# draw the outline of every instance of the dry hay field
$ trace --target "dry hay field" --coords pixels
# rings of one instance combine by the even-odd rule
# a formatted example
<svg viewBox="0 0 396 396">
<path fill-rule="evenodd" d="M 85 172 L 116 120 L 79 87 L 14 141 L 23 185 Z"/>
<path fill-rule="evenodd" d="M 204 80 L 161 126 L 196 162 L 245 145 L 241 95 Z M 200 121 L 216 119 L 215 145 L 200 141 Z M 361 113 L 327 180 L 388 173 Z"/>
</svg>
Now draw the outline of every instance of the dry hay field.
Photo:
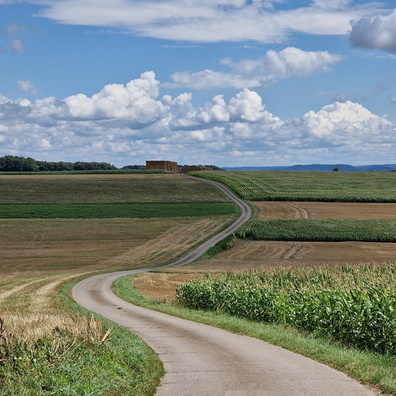
<svg viewBox="0 0 396 396">
<path fill-rule="evenodd" d="M 46 327 L 70 327 L 70 315 L 66 312 L 59 293 L 65 282 L 101 271 L 109 272 L 118 270 L 159 265 L 175 258 L 226 225 L 232 216 L 207 216 L 203 217 L 71 219 L 0 219 L 0 317 L 5 318 L 15 331 L 47 332 Z M 149 195 L 154 202 L 177 201 L 221 201 L 225 198 L 214 189 L 207 189 L 205 184 L 201 192 L 197 192 L 196 183 L 179 176 L 169 175 L 116 175 L 10 176 L 0 176 L 0 204 L 17 204 L 22 196 L 24 203 L 58 202 L 62 200 L 68 202 L 108 203 L 113 202 L 146 202 Z M 81 324 L 72 327 L 86 328 L 86 318 L 80 318 Z M 191 198 L 191 188 L 197 193 Z"/>
<path fill-rule="evenodd" d="M 172 301 L 177 286 L 206 272 L 240 272 L 258 269 L 281 267 L 294 267 L 324 265 L 357 264 L 371 262 L 381 263 L 392 262 L 396 261 L 396 244 L 390 243 L 340 242 L 296 242 L 235 240 L 233 247 L 209 259 L 204 259 L 180 269 L 169 270 L 162 274 L 144 274 L 135 280 L 134 284 L 141 292 L 154 299 Z M 301 202 L 273 201 L 263 202 L 252 202 L 257 209 L 257 220 L 322 219 L 373 219 L 396 220 L 396 203 L 357 203 L 335 202 Z"/>
</svg>

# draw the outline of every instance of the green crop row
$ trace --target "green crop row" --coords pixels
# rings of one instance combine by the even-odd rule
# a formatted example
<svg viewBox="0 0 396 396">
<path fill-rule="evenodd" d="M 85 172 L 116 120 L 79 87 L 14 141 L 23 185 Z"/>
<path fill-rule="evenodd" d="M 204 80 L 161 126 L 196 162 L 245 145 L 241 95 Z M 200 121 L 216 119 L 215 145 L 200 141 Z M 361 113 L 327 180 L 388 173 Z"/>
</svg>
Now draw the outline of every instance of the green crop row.
<svg viewBox="0 0 396 396">
<path fill-rule="evenodd" d="M 246 223 L 236 232 L 236 236 L 242 239 L 261 240 L 306 241 L 355 241 L 378 242 L 396 242 L 396 220 L 374 220 L 352 219 L 325 219 L 319 220 L 305 219 L 299 220 L 281 220 L 261 221 L 253 220 Z"/>
<path fill-rule="evenodd" d="M 221 312 L 255 321 L 283 324 L 299 329 L 330 337 L 335 340 L 361 349 L 383 354 L 396 354 L 396 263 L 382 266 L 369 265 L 358 267 L 340 267 L 336 269 L 321 269 L 279 270 L 271 273 L 259 272 L 247 274 L 229 274 L 218 277 L 207 276 L 206 278 L 192 281 L 179 287 L 176 292 L 176 297 L 181 304 L 189 308 Z"/>
<path fill-rule="evenodd" d="M 4 205 L 0 205 L 0 218 L 143 218 L 166 217 L 182 217 L 201 216 L 224 215 L 233 215 L 238 213 L 238 209 L 236 205 L 232 203 L 192 203 L 188 204 L 85 204 L 38 204 Z"/>
<path fill-rule="evenodd" d="M 223 183 L 244 199 L 256 201 L 268 200 L 310 201 L 370 202 L 396 202 L 396 172 L 297 172 L 275 171 L 213 171 L 209 172 L 192 172 L 193 175 L 217 181 Z"/>
</svg>

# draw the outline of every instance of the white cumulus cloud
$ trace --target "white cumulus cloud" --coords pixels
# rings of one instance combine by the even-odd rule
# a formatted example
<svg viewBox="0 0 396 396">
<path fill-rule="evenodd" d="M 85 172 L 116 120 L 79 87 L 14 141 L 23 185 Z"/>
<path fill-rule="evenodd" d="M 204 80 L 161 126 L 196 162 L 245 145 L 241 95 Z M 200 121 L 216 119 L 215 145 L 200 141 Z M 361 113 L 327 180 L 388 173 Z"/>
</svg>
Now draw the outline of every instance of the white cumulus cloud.
<svg viewBox="0 0 396 396">
<path fill-rule="evenodd" d="M 159 83 L 155 78 L 154 72 L 144 72 L 139 79 L 132 80 L 125 85 L 119 84 L 111 84 L 107 85 L 98 93 L 89 98 L 83 94 L 74 95 L 66 98 L 65 102 L 68 107 L 72 117 L 83 119 L 123 119 L 128 120 L 132 123 L 146 125 L 154 122 L 161 118 L 165 110 L 162 103 L 156 100 L 159 94 Z"/>
<path fill-rule="evenodd" d="M 239 72 L 243 74 L 248 74 L 261 76 L 261 80 L 270 80 L 285 79 L 294 76 L 300 76 L 329 71 L 331 65 L 343 60 L 340 55 L 330 53 L 327 51 L 305 51 L 301 49 L 293 47 L 288 47 L 280 51 L 269 50 L 263 58 L 257 60 L 247 59 L 236 63 L 226 60 L 224 62 L 232 67 L 235 72 Z"/>
<path fill-rule="evenodd" d="M 350 34 L 350 40 L 352 44 L 357 47 L 361 47 L 371 49 L 376 49 L 396 54 L 396 9 L 391 14 L 387 15 L 368 16 L 352 22 L 352 30 Z"/>
<path fill-rule="evenodd" d="M 205 163 L 223 165 L 252 165 L 279 164 L 282 160 L 296 163 L 339 161 L 358 163 L 393 161 L 396 147 L 396 127 L 384 116 L 376 115 L 360 104 L 349 101 L 333 103 L 290 120 L 282 120 L 267 109 L 262 97 L 255 91 L 244 88 L 228 99 L 219 94 L 202 106 L 195 106 L 193 95 L 187 91 L 175 97 L 168 95 L 161 96 L 160 85 L 153 72 L 147 72 L 125 84 L 109 84 L 91 98 L 81 93 L 61 99 L 51 97 L 32 101 L 24 99 L 12 100 L 0 94 L 0 140 L 3 152 L 13 155 L 31 156 L 38 159 L 60 161 L 107 161 L 119 166 L 142 163 L 149 158 L 161 158 L 176 160 L 180 163 Z"/>
<path fill-rule="evenodd" d="M 380 133 L 383 129 L 392 126 L 391 122 L 384 118 L 372 113 L 361 105 L 350 101 L 342 103 L 338 102 L 324 107 L 318 112 L 310 111 L 303 116 L 304 123 L 311 134 L 319 138 L 326 137 L 334 138 L 337 134 L 340 137 L 349 137 L 353 135 L 361 136 L 366 135 L 372 135 Z"/>
<path fill-rule="evenodd" d="M 332 65 L 342 61 L 342 56 L 325 51 L 305 51 L 301 49 L 293 47 L 288 47 L 280 51 L 268 50 L 263 58 L 255 59 L 245 59 L 235 63 L 227 58 L 221 62 L 232 70 L 229 73 L 207 70 L 196 72 L 177 72 L 170 76 L 174 83 L 163 84 L 163 86 L 171 88 L 180 87 L 199 89 L 227 88 L 234 88 L 238 89 L 259 87 L 267 82 L 290 78 L 294 76 L 303 76 L 330 71 Z"/>
<path fill-rule="evenodd" d="M 269 112 L 265 110 L 265 106 L 262 102 L 262 98 L 255 92 L 245 88 L 244 90 L 238 93 L 227 102 L 224 99 L 223 95 L 216 95 L 211 102 L 206 103 L 203 107 L 195 108 L 191 102 L 192 96 L 183 94 L 174 99 L 170 104 L 171 114 L 170 126 L 174 129 L 182 128 L 191 130 L 205 128 L 209 125 L 214 125 L 239 122 L 248 123 L 260 123 L 267 124 L 280 122 L 279 118 L 275 117 Z"/>
</svg>

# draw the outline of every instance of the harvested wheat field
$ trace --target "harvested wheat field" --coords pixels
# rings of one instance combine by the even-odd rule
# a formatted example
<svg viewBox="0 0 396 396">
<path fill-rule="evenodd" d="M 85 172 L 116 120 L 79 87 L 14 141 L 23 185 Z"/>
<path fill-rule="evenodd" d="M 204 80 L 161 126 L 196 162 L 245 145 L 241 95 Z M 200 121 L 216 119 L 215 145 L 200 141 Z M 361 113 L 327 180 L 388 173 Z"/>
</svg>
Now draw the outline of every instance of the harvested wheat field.
<svg viewBox="0 0 396 396">
<path fill-rule="evenodd" d="M 0 310 L 3 314 L 7 312 L 39 312 L 49 314 L 56 311 L 62 303 L 56 296 L 63 283 L 83 275 L 100 271 L 112 271 L 157 265 L 175 258 L 183 252 L 190 249 L 200 240 L 222 228 L 231 218 L 206 217 L 200 218 L 145 219 L 100 219 L 76 220 L 72 219 L 54 220 L 17 220 L 13 219 L 2 221 L 0 228 Z"/>
<path fill-rule="evenodd" d="M 342 242 L 304 242 L 256 241 L 236 240 L 233 247 L 229 250 L 218 254 L 210 259 L 204 259 L 180 269 L 173 269 L 168 272 L 183 271 L 183 274 L 167 275 L 166 277 L 161 274 L 145 274 L 133 283 L 142 293 L 159 300 L 168 300 L 173 298 L 176 286 L 190 279 L 193 273 L 202 274 L 206 272 L 239 272 L 257 269 L 281 267 L 295 267 L 321 265 L 359 264 L 368 262 L 379 263 L 394 262 L 396 258 L 396 244 L 390 243 Z M 257 216 L 258 220 L 321 219 L 378 219 L 391 220 L 396 219 L 396 204 L 388 203 L 356 203 L 312 202 L 253 202 L 258 210 Z"/>
</svg>

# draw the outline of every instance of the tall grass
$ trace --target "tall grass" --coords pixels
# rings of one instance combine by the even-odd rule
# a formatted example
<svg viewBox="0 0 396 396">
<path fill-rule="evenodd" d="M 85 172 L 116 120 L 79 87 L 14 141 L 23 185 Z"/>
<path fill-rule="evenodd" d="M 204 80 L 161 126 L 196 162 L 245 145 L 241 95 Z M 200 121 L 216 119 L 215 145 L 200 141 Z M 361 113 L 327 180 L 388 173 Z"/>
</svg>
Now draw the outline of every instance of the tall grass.
<svg viewBox="0 0 396 396">
<path fill-rule="evenodd" d="M 41 392 L 52 392 L 61 389 L 76 389 L 73 383 L 77 374 L 82 372 L 81 365 L 84 360 L 80 354 L 88 356 L 93 353 L 101 353 L 101 346 L 108 341 L 110 330 L 104 331 L 102 323 L 91 317 L 64 315 L 28 315 L 24 316 L 14 315 L 8 315 L 0 318 L 0 379 L 0 394 L 41 394 Z M 80 379 L 78 384 L 86 389 L 87 378 Z M 55 383 L 52 375 L 59 382 L 63 382 L 63 386 Z"/>
<path fill-rule="evenodd" d="M 178 288 L 176 295 L 179 302 L 189 308 L 223 312 L 239 317 L 261 322 L 283 324 L 330 337 L 335 340 L 361 349 L 383 354 L 396 354 L 396 263 L 387 265 L 344 266 L 337 268 L 325 268 L 290 270 L 279 270 L 271 273 L 257 272 L 246 274 L 227 274 L 218 278 L 209 276 L 203 280 L 194 280 Z"/>
<path fill-rule="evenodd" d="M 48 315 L 36 314 L 38 315 L 3 315 L 0 319 L 0 396 L 31 395 L 113 395 L 146 396 L 153 395 L 158 384 L 159 376 L 163 373 L 161 365 L 155 353 L 133 334 L 115 325 L 104 324 L 92 316 L 64 314 Z"/>
</svg>

